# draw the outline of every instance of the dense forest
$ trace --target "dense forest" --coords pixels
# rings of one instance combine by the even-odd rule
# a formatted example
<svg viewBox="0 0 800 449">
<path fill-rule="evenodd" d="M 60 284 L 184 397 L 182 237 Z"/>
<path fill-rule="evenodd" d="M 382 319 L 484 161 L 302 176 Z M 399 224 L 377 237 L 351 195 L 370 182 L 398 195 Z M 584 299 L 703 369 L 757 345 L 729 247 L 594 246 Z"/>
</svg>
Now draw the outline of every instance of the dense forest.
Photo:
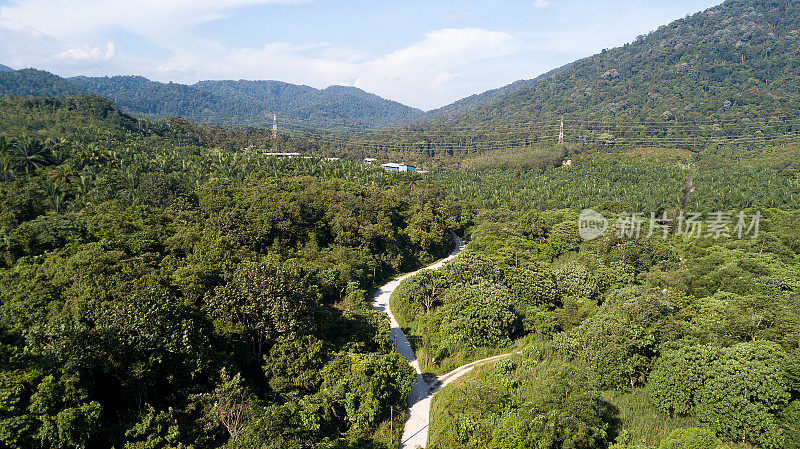
<svg viewBox="0 0 800 449">
<path fill-rule="evenodd" d="M 792 448 L 800 442 L 798 335 L 800 331 L 800 188 L 794 143 L 696 150 L 658 149 L 577 153 L 574 147 L 545 146 L 485 152 L 428 174 L 392 174 L 358 161 L 333 161 L 319 158 L 273 159 L 243 145 L 254 140 L 262 147 L 315 154 L 326 149 L 299 138 L 274 138 L 258 129 L 199 126 L 182 119 L 155 121 L 127 116 L 104 98 L 80 96 L 63 98 L 7 98 L 0 101 L 1 199 L 0 292 L 0 444 L 4 447 L 94 447 L 145 448 L 288 447 L 379 448 L 397 440 L 405 418 L 403 409 L 415 376 L 387 336 L 388 320 L 369 306 L 370 289 L 395 275 L 430 262 L 450 251 L 452 230 L 469 239 L 467 251 L 443 267 L 408 279 L 395 291 L 391 306 L 410 337 L 424 372 L 439 373 L 487 355 L 520 351 L 520 355 L 480 368 L 465 380 L 442 389 L 433 400 L 430 443 L 433 447 L 684 448 Z M 636 211 L 676 216 L 681 209 L 681 191 L 689 173 L 696 175 L 689 210 L 763 213 L 759 235 L 740 239 L 708 236 L 628 239 L 611 233 L 589 243 L 578 237 L 578 210 L 589 206 L 612 218 Z"/>
<path fill-rule="evenodd" d="M 491 355 L 508 356 L 480 366 L 448 386 L 433 384 L 428 447 L 515 449 L 800 449 L 800 161 L 797 132 L 800 1 L 729 0 L 722 5 L 669 24 L 620 48 L 609 50 L 535 78 L 462 100 L 435 113 L 440 118 L 383 132 L 299 129 L 276 136 L 257 125 L 277 103 L 308 123 L 372 127 L 398 123 L 418 113 L 352 88 L 315 89 L 274 82 L 202 82 L 192 86 L 155 83 L 142 77 L 62 78 L 38 70 L 1 70 L 0 103 L 0 449 L 114 448 L 141 449 L 284 448 L 386 449 L 398 446 L 416 373 L 389 338 L 390 320 L 371 306 L 374 289 L 397 276 L 432 263 L 452 251 L 454 233 L 468 241 L 466 249 L 439 269 L 423 271 L 400 282 L 390 298 L 391 310 L 410 341 L 425 380 Z M 422 173 L 390 173 L 361 159 L 375 156 L 432 169 Z M 588 208 L 608 222 L 603 234 L 587 240 L 581 217 Z M 555 144 L 560 116 L 565 116 L 566 144 Z M 688 227 L 686 216 L 706 217 L 705 227 Z M 271 152 L 298 152 L 298 158 L 269 157 Z"/>
<path fill-rule="evenodd" d="M 575 154 L 575 147 L 544 146 L 482 153 L 426 175 L 392 175 L 359 162 L 269 158 L 243 147 L 249 142 L 283 151 L 325 152 L 319 145 L 297 138 L 277 138 L 257 129 L 199 126 L 180 119 L 153 121 L 127 116 L 102 97 L 8 98 L 0 102 L 2 277 L 2 397 L 0 442 L 8 447 L 269 447 L 387 447 L 389 406 L 396 409 L 394 429 L 399 430 L 413 374 L 386 337 L 387 321 L 369 307 L 369 290 L 395 273 L 413 269 L 448 252 L 452 229 L 469 239 L 467 251 L 440 270 L 410 278 L 396 290 L 391 306 L 412 340 L 423 370 L 438 374 L 486 355 L 519 350 L 523 354 L 479 371 L 466 382 L 445 388 L 434 401 L 431 441 L 436 447 L 518 447 L 548 440 L 553 447 L 687 447 L 683 440 L 714 448 L 725 441 L 742 441 L 762 447 L 791 447 L 798 438 L 798 367 L 800 226 L 800 186 L 795 145 L 711 147 L 700 150 L 646 149 Z M 583 243 L 577 233 L 577 211 L 590 206 L 609 216 L 632 211 L 678 213 L 684 181 L 690 172 L 696 181 L 690 208 L 704 212 L 759 209 L 765 216 L 758 239 L 603 239 Z M 687 393 L 684 375 L 698 379 Z M 739 397 L 727 392 L 732 384 L 743 390 Z M 731 366 L 747 366 L 750 379 Z"/>
<path fill-rule="evenodd" d="M 800 287 L 798 211 L 765 210 L 758 237 L 741 239 L 683 238 L 626 239 L 612 234 L 592 242 L 582 242 L 576 231 L 577 214 L 574 210 L 512 211 L 500 208 L 481 213 L 471 231 L 467 252 L 440 270 L 408 279 L 395 293 L 393 308 L 414 338 L 418 356 L 428 371 L 441 372 L 486 355 L 521 350 L 522 354 L 484 367 L 465 381 L 445 388 L 435 397 L 431 415 L 431 443 L 438 448 L 570 447 L 575 448 L 719 448 L 724 441 L 749 443 L 758 447 L 788 448 L 800 445 L 799 384 Z"/>
<path fill-rule="evenodd" d="M 416 120 L 422 111 L 365 92 L 355 87 L 331 86 L 322 90 L 303 85 L 296 85 L 278 81 L 204 81 L 191 85 L 155 82 L 141 76 L 87 77 L 62 78 L 49 72 L 33 69 L 0 71 L 0 95 L 55 97 L 89 94 L 104 97 L 113 101 L 125 112 L 136 116 L 154 119 L 181 116 L 198 123 L 221 125 L 271 126 L 274 112 L 279 114 L 282 128 L 310 127 L 317 128 L 344 128 L 368 129 L 394 126 Z"/>
<path fill-rule="evenodd" d="M 210 137 L 198 127 L 179 128 L 172 122 L 152 122 L 123 115 L 105 100 L 92 97 L 60 99 L 19 99 L 0 102 L 0 198 L 2 202 L 0 268 L 0 447 L 109 447 L 144 448 L 167 447 L 371 447 L 389 440 L 389 406 L 396 408 L 394 429 L 401 428 L 405 398 L 415 377 L 404 359 L 392 351 L 385 333 L 389 321 L 369 308 L 368 289 L 395 273 L 410 270 L 449 251 L 452 230 L 461 228 L 460 206 L 439 187 L 421 179 L 395 176 L 358 163 L 271 159 L 252 152 L 231 152 L 203 143 Z"/>
</svg>

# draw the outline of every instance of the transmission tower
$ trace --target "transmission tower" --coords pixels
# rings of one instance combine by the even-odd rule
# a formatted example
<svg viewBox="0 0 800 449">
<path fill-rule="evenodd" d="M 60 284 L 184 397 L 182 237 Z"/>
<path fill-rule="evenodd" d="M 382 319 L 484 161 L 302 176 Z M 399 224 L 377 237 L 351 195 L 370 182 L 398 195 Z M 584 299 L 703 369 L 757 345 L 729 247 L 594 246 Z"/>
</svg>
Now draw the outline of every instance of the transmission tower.
<svg viewBox="0 0 800 449">
<path fill-rule="evenodd" d="M 560 125 L 559 140 L 558 144 L 564 144 L 564 120 L 562 115 Z"/>
<path fill-rule="evenodd" d="M 274 112 L 273 117 L 272 136 L 273 140 L 277 138 L 277 129 L 278 131 L 277 124 L 277 116 L 276 112 Z"/>
</svg>

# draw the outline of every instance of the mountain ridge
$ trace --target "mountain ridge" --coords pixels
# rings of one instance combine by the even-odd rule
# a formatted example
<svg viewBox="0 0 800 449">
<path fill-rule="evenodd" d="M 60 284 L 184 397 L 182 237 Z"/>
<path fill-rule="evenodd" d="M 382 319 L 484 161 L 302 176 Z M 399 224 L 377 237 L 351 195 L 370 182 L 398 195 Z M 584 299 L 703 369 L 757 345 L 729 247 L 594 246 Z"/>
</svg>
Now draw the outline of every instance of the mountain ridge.
<svg viewBox="0 0 800 449">
<path fill-rule="evenodd" d="M 728 0 L 722 4 L 672 22 L 627 44 L 569 63 L 537 78 L 515 90 L 449 119 L 448 124 L 456 128 L 497 127 L 511 124 L 556 123 L 561 115 L 583 123 L 595 120 L 655 122 L 711 120 L 724 121 L 758 116 L 790 114 L 800 108 L 800 2 L 739 0 Z"/>
<path fill-rule="evenodd" d="M 351 127 L 369 129 L 396 126 L 414 121 L 423 116 L 423 111 L 350 86 L 331 86 L 321 89 L 278 81 L 255 81 L 237 80 L 203 81 L 190 85 L 170 82 L 160 83 L 138 75 L 125 75 L 98 77 L 79 76 L 64 78 L 43 70 L 26 69 L 14 71 L 0 71 L 0 95 L 47 97 L 60 97 L 85 94 L 97 95 L 115 101 L 125 113 L 151 118 L 182 116 L 200 123 L 222 125 L 268 126 L 272 124 L 272 114 L 277 111 L 284 126 L 323 128 Z"/>
</svg>

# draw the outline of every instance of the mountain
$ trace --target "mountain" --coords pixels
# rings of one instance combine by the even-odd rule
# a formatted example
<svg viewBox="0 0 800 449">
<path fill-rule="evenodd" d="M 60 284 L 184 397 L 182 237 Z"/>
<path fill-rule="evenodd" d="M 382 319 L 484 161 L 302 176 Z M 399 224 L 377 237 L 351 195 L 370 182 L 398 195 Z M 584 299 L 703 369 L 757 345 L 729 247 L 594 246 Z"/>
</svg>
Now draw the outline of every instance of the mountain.
<svg viewBox="0 0 800 449">
<path fill-rule="evenodd" d="M 321 90 L 277 81 L 204 81 L 191 85 L 155 82 L 140 76 L 88 77 L 83 76 L 65 79 L 44 71 L 27 69 L 16 71 L 0 71 L 0 95 L 59 97 L 81 94 L 93 94 L 113 100 L 125 112 L 139 116 L 152 117 L 182 116 L 201 123 L 227 125 L 271 125 L 273 111 L 278 113 L 282 126 L 306 126 L 315 128 L 350 127 L 375 128 L 394 126 L 410 122 L 422 116 L 422 111 L 388 100 L 353 87 L 333 86 Z"/>
<path fill-rule="evenodd" d="M 534 84 L 543 77 L 547 74 L 528 80 L 519 80 L 500 88 L 494 89 L 478 94 L 474 94 L 439 108 L 426 112 L 426 118 L 431 119 L 444 118 L 444 119 L 456 117 L 478 107 L 488 104 L 497 99 L 508 95 L 516 91 Z"/>
<path fill-rule="evenodd" d="M 0 64 L 0 71 L 14 71 L 14 69 L 10 67 Z"/>
<path fill-rule="evenodd" d="M 0 130 L 8 137 L 36 137 L 42 139 L 59 139 L 77 136 L 84 138 L 101 139 L 113 136 L 119 139 L 132 138 L 136 135 L 145 136 L 142 132 L 143 124 L 135 118 L 123 113 L 110 101 L 105 98 L 83 95 L 56 98 L 32 97 L 0 97 Z"/>
<path fill-rule="evenodd" d="M 151 117 L 183 116 L 202 123 L 231 124 L 238 121 L 252 124 L 253 115 L 252 111 L 256 108 L 255 104 L 237 102 L 181 84 L 155 82 L 140 76 L 116 76 L 112 77 L 79 77 L 69 78 L 68 82 L 77 87 L 82 91 L 107 98 L 115 102 L 125 112 L 140 116 Z"/>
<path fill-rule="evenodd" d="M 0 95 L 30 96 L 47 97 L 59 97 L 78 94 L 85 92 L 80 87 L 73 84 L 62 78 L 47 72 L 34 69 L 23 69 L 21 70 L 0 71 Z"/>
<path fill-rule="evenodd" d="M 192 86 L 196 89 L 240 102 L 259 105 L 262 112 L 267 114 L 267 119 L 271 120 L 273 111 L 284 117 L 304 123 L 316 124 L 325 127 L 345 125 L 369 128 L 393 126 L 411 121 L 420 116 L 422 111 L 388 100 L 354 87 L 332 86 L 322 90 L 303 85 L 297 85 L 276 81 L 240 81 L 202 81 Z"/>
<path fill-rule="evenodd" d="M 560 116 L 566 116 L 569 132 L 591 132 L 589 121 L 618 122 L 676 123 L 667 133 L 687 135 L 692 134 L 680 123 L 702 121 L 722 130 L 721 134 L 743 129 L 740 121 L 797 116 L 800 106 L 800 1 L 730 0 L 718 6 L 671 23 L 622 47 L 611 49 L 567 65 L 534 80 L 521 82 L 520 88 L 506 94 L 491 91 L 481 95 L 496 98 L 448 120 L 454 128 L 475 128 L 524 127 L 529 129 L 541 124 L 557 125 Z"/>
</svg>

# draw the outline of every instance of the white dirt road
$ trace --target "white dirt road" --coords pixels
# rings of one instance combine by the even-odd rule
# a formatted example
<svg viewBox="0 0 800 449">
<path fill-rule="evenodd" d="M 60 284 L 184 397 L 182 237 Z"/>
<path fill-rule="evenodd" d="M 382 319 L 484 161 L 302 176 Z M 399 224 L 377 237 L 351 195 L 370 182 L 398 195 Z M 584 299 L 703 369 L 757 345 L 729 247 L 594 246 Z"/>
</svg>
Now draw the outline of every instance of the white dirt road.
<svg viewBox="0 0 800 449">
<path fill-rule="evenodd" d="M 479 365 L 512 355 L 506 354 L 490 357 L 464 365 L 428 383 L 423 379 L 419 364 L 410 343 L 391 311 L 389 303 L 391 294 L 403 280 L 420 272 L 427 269 L 438 269 L 446 262 L 457 256 L 464 249 L 464 241 L 455 235 L 456 244 L 454 249 L 448 257 L 432 265 L 396 278 L 379 288 L 373 297 L 373 309 L 387 313 L 391 322 L 390 337 L 395 343 L 395 348 L 409 363 L 417 373 L 417 379 L 408 398 L 408 409 L 407 418 L 399 448 L 423 448 L 427 445 L 428 437 L 431 399 L 438 390 L 466 374 Z"/>
</svg>

